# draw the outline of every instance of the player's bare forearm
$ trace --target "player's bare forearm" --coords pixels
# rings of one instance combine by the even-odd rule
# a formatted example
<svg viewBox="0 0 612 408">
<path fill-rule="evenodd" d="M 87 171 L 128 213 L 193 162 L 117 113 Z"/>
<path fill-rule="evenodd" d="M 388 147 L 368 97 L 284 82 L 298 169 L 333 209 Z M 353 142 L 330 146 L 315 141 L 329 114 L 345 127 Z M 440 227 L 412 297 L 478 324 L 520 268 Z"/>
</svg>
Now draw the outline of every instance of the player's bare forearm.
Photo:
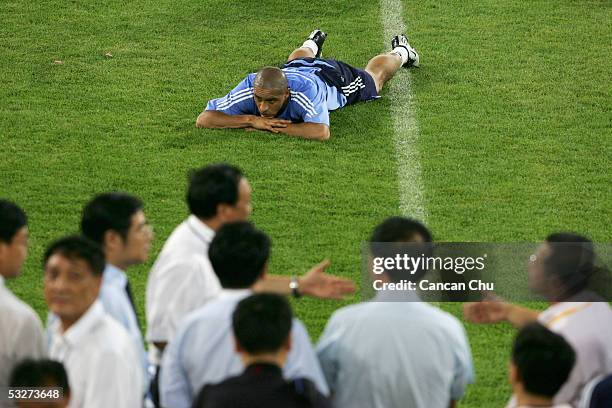
<svg viewBox="0 0 612 408">
<path fill-rule="evenodd" d="M 293 123 L 289 124 L 284 128 L 279 129 L 280 133 L 312 140 L 321 140 L 321 141 L 329 139 L 330 135 L 330 131 L 328 126 L 324 124 L 316 123 Z"/>
<path fill-rule="evenodd" d="M 211 110 L 204 110 L 198 117 L 196 121 L 196 127 L 201 128 L 214 128 L 218 129 L 227 128 L 232 128 L 236 129 L 241 128 L 247 128 L 252 127 L 253 121 L 256 116 L 252 115 L 228 115 L 222 112 Z"/>
</svg>

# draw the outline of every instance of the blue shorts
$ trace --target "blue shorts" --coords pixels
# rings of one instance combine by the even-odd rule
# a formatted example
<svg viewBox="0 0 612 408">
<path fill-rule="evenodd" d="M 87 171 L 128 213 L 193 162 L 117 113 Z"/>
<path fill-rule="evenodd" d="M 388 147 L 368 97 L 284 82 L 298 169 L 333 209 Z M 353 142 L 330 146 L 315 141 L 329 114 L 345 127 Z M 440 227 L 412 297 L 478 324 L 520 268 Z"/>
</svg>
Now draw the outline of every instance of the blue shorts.
<svg viewBox="0 0 612 408">
<path fill-rule="evenodd" d="M 316 74 L 326 83 L 337 88 L 340 93 L 344 94 L 347 99 L 347 105 L 356 103 L 362 101 L 367 101 L 379 98 L 374 81 L 371 75 L 365 71 L 351 66 L 341 61 L 330 59 L 304 58 L 299 58 L 286 63 L 283 67 L 299 67 L 306 66 L 311 67 L 314 61 L 321 61 L 327 64 L 316 65 L 321 69 Z"/>
</svg>

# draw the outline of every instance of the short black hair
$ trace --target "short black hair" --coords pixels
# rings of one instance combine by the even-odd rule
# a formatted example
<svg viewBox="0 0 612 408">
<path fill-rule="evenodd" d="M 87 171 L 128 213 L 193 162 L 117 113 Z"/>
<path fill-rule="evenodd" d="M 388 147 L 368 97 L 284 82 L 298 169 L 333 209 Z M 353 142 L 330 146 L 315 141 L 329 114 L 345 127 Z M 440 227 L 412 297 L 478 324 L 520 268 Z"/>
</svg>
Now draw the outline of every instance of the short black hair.
<svg viewBox="0 0 612 408">
<path fill-rule="evenodd" d="M 0 199 L 0 241 L 10 245 L 14 237 L 19 230 L 27 225 L 27 217 L 24 211 L 18 206 L 9 200 Z"/>
<path fill-rule="evenodd" d="M 13 369 L 10 376 L 9 387 L 26 387 L 30 388 L 47 387 L 59 387 L 63 389 L 63 394 L 67 396 L 70 392 L 70 388 L 66 370 L 61 362 L 46 359 L 40 360 L 26 359 L 17 364 Z"/>
<path fill-rule="evenodd" d="M 84 236 L 100 245 L 104 245 L 104 235 L 109 230 L 116 231 L 122 238 L 125 242 L 131 223 L 131 219 L 134 214 L 143 208 L 143 204 L 141 200 L 131 195 L 120 192 L 110 192 L 97 195 L 84 207 L 81 222 L 81 230 Z"/>
<path fill-rule="evenodd" d="M 561 297 L 566 298 L 583 290 L 587 287 L 589 279 L 595 272 L 595 255 L 592 241 L 581 235 L 570 232 L 560 232 L 550 234 L 545 241 L 550 244 L 551 254 L 544 260 L 543 265 L 545 275 L 549 277 L 556 277 L 564 288 L 564 292 Z"/>
<path fill-rule="evenodd" d="M 410 218 L 397 216 L 393 216 L 386 219 L 375 228 L 370 239 L 370 252 L 373 258 L 380 258 L 394 257 L 397 255 L 407 255 L 411 257 L 431 256 L 433 250 L 432 239 L 432 235 L 425 225 L 418 221 Z M 397 282 L 405 279 L 413 281 L 419 281 L 427 271 L 423 268 L 408 275 L 405 270 L 389 269 L 385 269 L 385 273 L 392 281 Z M 416 240 L 420 236 L 424 243 L 417 243 Z"/>
<path fill-rule="evenodd" d="M 512 360 L 517 369 L 525 390 L 531 394 L 550 398 L 554 396 L 568 379 L 576 359 L 575 352 L 571 345 L 560 335 L 555 333 L 538 323 L 532 323 L 521 329 L 514 341 L 512 352 Z"/>
<path fill-rule="evenodd" d="M 223 163 L 210 165 L 191 172 L 188 190 L 186 199 L 191 213 L 199 218 L 208 219 L 214 217 L 217 212 L 217 205 L 222 204 L 234 205 L 238 202 L 239 196 L 239 184 L 244 175 L 238 167 Z"/>
<path fill-rule="evenodd" d="M 55 254 L 59 254 L 71 260 L 78 259 L 85 261 L 89 266 L 95 276 L 101 276 L 105 268 L 105 256 L 100 246 L 94 242 L 82 236 L 76 235 L 66 236 L 51 243 L 45 252 L 44 257 L 44 266 L 50 257 Z"/>
<path fill-rule="evenodd" d="M 255 283 L 263 273 L 264 267 L 270 256 L 271 241 L 265 233 L 257 229 L 250 222 L 236 222 L 223 225 L 217 232 L 210 245 L 208 253 L 211 264 L 223 288 L 240 289 L 249 287 Z"/>
<path fill-rule="evenodd" d="M 263 293 L 250 296 L 239 302 L 233 314 L 232 323 L 233 330 L 237 343 L 248 353 L 255 354 L 269 352 L 277 352 L 286 343 L 292 327 L 292 310 L 287 300 L 280 295 Z"/>
<path fill-rule="evenodd" d="M 393 216 L 386 219 L 375 228 L 371 237 L 370 242 L 410 242 L 415 240 L 416 236 L 421 236 L 424 242 L 432 242 L 432 236 L 429 230 L 421 222 L 410 218 L 397 216 Z"/>
</svg>

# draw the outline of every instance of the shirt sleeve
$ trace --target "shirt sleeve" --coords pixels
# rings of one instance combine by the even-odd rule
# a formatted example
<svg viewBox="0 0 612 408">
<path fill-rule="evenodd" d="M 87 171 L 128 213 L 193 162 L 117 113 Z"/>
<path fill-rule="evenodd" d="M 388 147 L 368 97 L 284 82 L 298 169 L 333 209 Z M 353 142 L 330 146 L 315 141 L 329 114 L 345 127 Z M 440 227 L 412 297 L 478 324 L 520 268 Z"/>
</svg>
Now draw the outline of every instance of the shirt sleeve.
<svg viewBox="0 0 612 408">
<path fill-rule="evenodd" d="M 222 112 L 229 115 L 252 114 L 257 114 L 253 110 L 254 105 L 253 98 L 253 87 L 252 87 L 248 77 L 247 77 L 225 96 L 224 97 L 211 100 L 207 103 L 206 110 L 213 110 Z"/>
<path fill-rule="evenodd" d="M 285 378 L 291 379 L 300 378 L 306 378 L 314 382 L 320 392 L 325 395 L 329 395 L 329 388 L 322 371 L 306 330 L 302 323 L 294 319 L 291 333 L 292 339 L 292 346 L 287 358 L 287 362 L 284 368 L 284 372 Z"/>
<path fill-rule="evenodd" d="M 336 322 L 335 314 L 331 316 L 321 336 L 317 345 L 316 350 L 321 367 L 331 391 L 333 393 L 336 388 L 338 371 L 338 341 L 337 343 L 338 335 L 335 328 Z"/>
<path fill-rule="evenodd" d="M 133 341 L 141 363 L 144 378 L 148 378 L 148 363 L 146 353 L 144 349 L 142 335 L 138 326 L 137 320 L 126 292 L 116 288 L 103 284 L 100 292 L 99 299 L 103 306 L 106 313 L 124 327 Z M 148 381 L 145 381 L 144 387 L 148 387 Z"/>
<path fill-rule="evenodd" d="M 147 318 L 148 327 L 147 338 L 148 342 L 169 342 L 176 332 L 182 319 L 194 310 L 216 296 L 220 291 L 220 285 L 210 263 L 193 257 L 182 260 L 171 265 L 165 270 L 158 274 L 158 279 L 153 299 L 149 307 L 149 312 Z"/>
<path fill-rule="evenodd" d="M 45 338 L 41 322 L 36 314 L 31 310 L 21 321 L 15 332 L 15 343 L 16 357 L 17 361 L 27 358 L 39 359 L 46 355 Z"/>
<path fill-rule="evenodd" d="M 161 405 L 165 407 L 182 408 L 190 408 L 193 397 L 193 393 L 185 370 L 182 363 L 182 352 L 185 335 L 188 328 L 184 326 L 173 340 L 169 344 L 164 352 L 160 374 L 160 399 Z"/>
<path fill-rule="evenodd" d="M 104 308 L 105 312 L 113 318 L 130 332 L 131 327 L 130 322 L 127 316 L 123 299 L 116 295 L 113 288 L 103 284 L 100 290 L 99 298 Z"/>
<path fill-rule="evenodd" d="M 473 383 L 475 376 L 471 352 L 466 333 L 461 323 L 456 322 L 456 327 L 455 344 L 453 349 L 454 359 L 454 371 L 453 380 L 451 388 L 451 398 L 456 401 L 462 397 L 468 384 Z"/>
<path fill-rule="evenodd" d="M 329 114 L 326 101 L 324 95 L 316 92 L 315 88 L 310 88 L 303 91 L 291 91 L 291 99 L 300 115 L 302 119 L 305 123 L 319 123 L 329 126 Z"/>
</svg>

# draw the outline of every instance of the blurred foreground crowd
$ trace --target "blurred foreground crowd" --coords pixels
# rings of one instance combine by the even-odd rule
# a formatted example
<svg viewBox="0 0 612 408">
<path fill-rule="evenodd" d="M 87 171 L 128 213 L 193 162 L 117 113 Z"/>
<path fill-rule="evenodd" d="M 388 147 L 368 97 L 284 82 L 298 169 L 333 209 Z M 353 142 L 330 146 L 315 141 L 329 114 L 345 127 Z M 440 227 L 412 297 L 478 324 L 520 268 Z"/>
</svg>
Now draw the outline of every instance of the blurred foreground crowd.
<svg viewBox="0 0 612 408">
<path fill-rule="evenodd" d="M 99 194 L 84 206 L 78 234 L 59 238 L 47 246 L 43 259 L 44 298 L 49 309 L 45 331 L 36 313 L 5 286 L 5 280 L 18 279 L 28 250 L 28 222 L 25 212 L 15 203 L 0 199 L 0 393 L 0 407 L 61 407 L 106 408 L 163 407 L 167 408 L 232 407 L 446 408 L 455 406 L 475 379 L 471 350 L 463 324 L 451 314 L 420 300 L 414 292 L 378 292 L 373 300 L 342 307 L 332 315 L 315 347 L 304 325 L 294 316 L 287 298 L 306 296 L 324 299 L 341 299 L 355 291 L 353 282 L 324 272 L 330 263 L 326 259 L 301 275 L 274 275 L 267 272 L 272 240 L 248 221 L 251 211 L 251 187 L 245 175 L 235 166 L 217 163 L 191 172 L 186 199 L 190 214 L 168 237 L 149 274 L 146 289 L 146 333 L 143 339 L 126 270 L 148 260 L 153 234 L 140 199 L 129 194 L 117 192 Z M 534 291 L 545 297 L 550 305 L 543 313 L 497 299 L 463 304 L 464 320 L 479 324 L 508 322 L 519 329 L 508 355 L 509 407 L 612 408 L 612 311 L 609 304 L 587 289 L 594 263 L 593 243 L 581 235 L 564 232 L 549 234 L 529 263 L 527 272 Z M 392 216 L 374 227 L 370 243 L 433 243 L 432 233 L 418 220 Z M 64 397 L 43 402 L 32 400 L 10 401 L 7 390 L 36 387 L 62 387 Z M 376 278 L 394 283 L 398 276 L 385 272 Z M 418 280 L 428 271 L 418 271 Z"/>
</svg>

